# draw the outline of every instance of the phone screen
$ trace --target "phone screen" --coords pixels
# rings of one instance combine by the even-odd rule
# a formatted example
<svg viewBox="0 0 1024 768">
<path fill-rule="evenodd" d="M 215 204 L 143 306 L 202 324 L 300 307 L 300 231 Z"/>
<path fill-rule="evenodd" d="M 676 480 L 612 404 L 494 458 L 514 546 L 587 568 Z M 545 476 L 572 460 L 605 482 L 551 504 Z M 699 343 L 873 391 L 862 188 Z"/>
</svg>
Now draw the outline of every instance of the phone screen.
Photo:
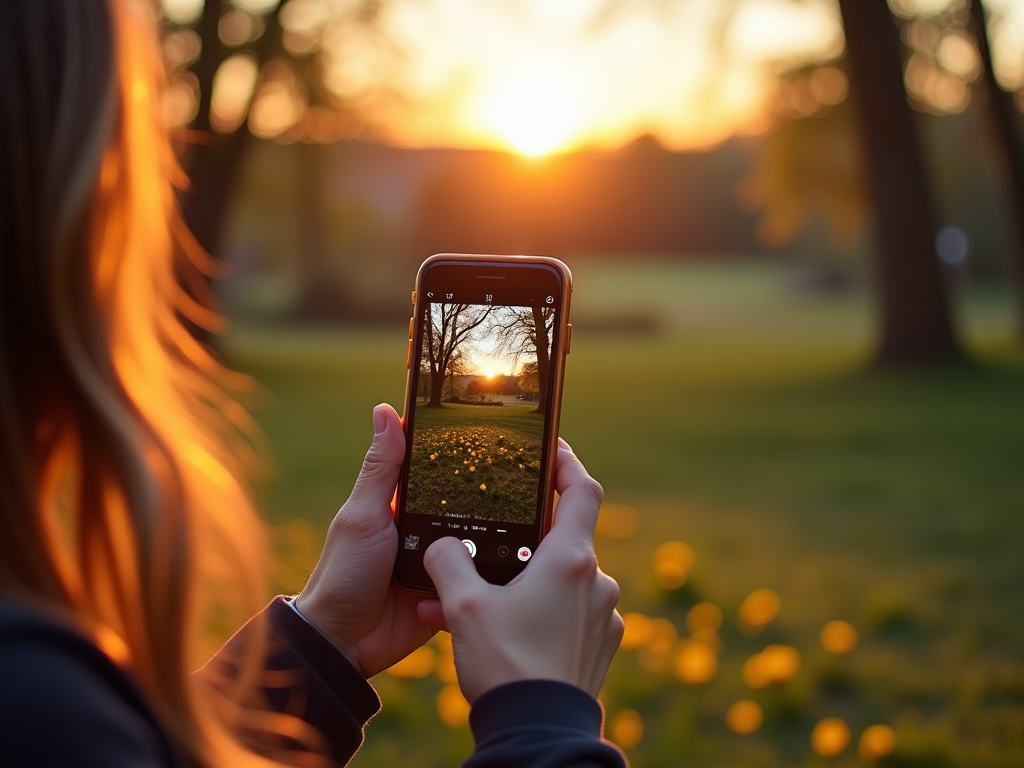
<svg viewBox="0 0 1024 768">
<path fill-rule="evenodd" d="M 520 266 L 439 263 L 422 274 L 411 364 L 410 396 L 406 412 L 407 458 L 398 502 L 399 554 L 396 573 L 401 583 L 430 585 L 422 565 L 422 552 L 437 538 L 453 535 L 463 540 L 483 577 L 495 583 L 506 583 L 524 568 L 540 540 L 542 515 L 548 499 L 551 422 L 558 416 L 552 413 L 560 315 L 563 302 L 559 271 L 538 263 Z"/>
</svg>

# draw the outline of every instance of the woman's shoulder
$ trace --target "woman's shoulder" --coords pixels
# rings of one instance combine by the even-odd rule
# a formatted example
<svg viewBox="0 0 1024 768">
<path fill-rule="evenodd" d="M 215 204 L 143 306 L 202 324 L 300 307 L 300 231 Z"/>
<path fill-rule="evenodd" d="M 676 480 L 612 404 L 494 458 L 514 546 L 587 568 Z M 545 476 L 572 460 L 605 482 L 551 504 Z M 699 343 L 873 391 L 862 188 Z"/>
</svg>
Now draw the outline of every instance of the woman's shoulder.
<svg viewBox="0 0 1024 768">
<path fill-rule="evenodd" d="M 174 766 L 182 764 L 138 687 L 127 673 L 92 641 L 68 623 L 30 606 L 0 599 L 0 719 L 6 732 L 16 736 L 0 746 L 0 764 L 14 766 L 101 765 L 114 767 L 123 765 Z"/>
</svg>

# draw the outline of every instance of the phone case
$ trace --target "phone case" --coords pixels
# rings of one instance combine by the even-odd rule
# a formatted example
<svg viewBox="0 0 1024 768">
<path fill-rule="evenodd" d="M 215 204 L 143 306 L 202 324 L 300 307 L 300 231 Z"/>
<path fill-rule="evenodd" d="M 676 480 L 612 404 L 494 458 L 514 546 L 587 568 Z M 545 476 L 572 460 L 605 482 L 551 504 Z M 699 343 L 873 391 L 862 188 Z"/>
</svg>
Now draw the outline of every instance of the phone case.
<svg viewBox="0 0 1024 768">
<path fill-rule="evenodd" d="M 571 347 L 572 325 L 569 321 L 572 290 L 572 277 L 569 268 L 558 259 L 542 256 L 441 253 L 431 256 L 422 263 L 418 271 L 412 296 L 413 316 L 410 320 L 407 356 L 407 379 L 403 416 L 403 428 L 415 402 L 415 372 L 412 368 L 414 345 L 419 333 L 418 323 L 424 315 L 422 279 L 426 271 L 436 262 L 455 262 L 517 265 L 544 264 L 558 271 L 562 284 L 561 308 L 556 318 L 552 343 L 553 349 L 549 407 L 550 411 L 543 437 L 545 444 L 552 448 L 545 451 L 544 483 L 539 492 L 543 501 L 538 539 L 543 539 L 550 529 L 553 518 L 554 494 L 554 466 L 557 454 L 557 444 L 566 359 Z M 396 578 L 396 584 L 410 591 L 431 593 L 403 583 Z M 403 468 L 403 480 L 407 468 Z M 400 487 L 399 494 L 406 490 Z"/>
</svg>

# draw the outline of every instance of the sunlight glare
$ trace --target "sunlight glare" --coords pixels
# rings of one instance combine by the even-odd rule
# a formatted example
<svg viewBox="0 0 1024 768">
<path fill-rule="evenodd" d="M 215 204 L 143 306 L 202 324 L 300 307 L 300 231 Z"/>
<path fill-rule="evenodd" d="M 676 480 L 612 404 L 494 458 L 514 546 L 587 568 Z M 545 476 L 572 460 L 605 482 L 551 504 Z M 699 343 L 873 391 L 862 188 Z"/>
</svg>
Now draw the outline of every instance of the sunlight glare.
<svg viewBox="0 0 1024 768">
<path fill-rule="evenodd" d="M 483 95 L 482 114 L 485 127 L 516 152 L 529 157 L 539 157 L 568 147 L 581 133 L 584 121 L 577 89 L 564 74 L 552 69 L 541 67 L 524 68 L 517 62 L 511 63 L 508 73 L 497 78 Z"/>
</svg>

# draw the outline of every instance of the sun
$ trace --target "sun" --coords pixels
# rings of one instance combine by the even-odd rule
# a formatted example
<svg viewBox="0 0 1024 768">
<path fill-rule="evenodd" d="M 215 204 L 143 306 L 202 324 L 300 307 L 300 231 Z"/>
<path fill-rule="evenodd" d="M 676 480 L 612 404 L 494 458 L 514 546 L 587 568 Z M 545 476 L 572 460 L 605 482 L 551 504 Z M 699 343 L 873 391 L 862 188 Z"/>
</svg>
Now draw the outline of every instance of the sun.
<svg viewBox="0 0 1024 768">
<path fill-rule="evenodd" d="M 565 149 L 581 136 L 585 122 L 579 99 L 579 92 L 565 75 L 548 69 L 513 69 L 485 85 L 482 106 L 482 116 L 486 129 L 508 147 L 525 156 L 538 157 Z"/>
</svg>

